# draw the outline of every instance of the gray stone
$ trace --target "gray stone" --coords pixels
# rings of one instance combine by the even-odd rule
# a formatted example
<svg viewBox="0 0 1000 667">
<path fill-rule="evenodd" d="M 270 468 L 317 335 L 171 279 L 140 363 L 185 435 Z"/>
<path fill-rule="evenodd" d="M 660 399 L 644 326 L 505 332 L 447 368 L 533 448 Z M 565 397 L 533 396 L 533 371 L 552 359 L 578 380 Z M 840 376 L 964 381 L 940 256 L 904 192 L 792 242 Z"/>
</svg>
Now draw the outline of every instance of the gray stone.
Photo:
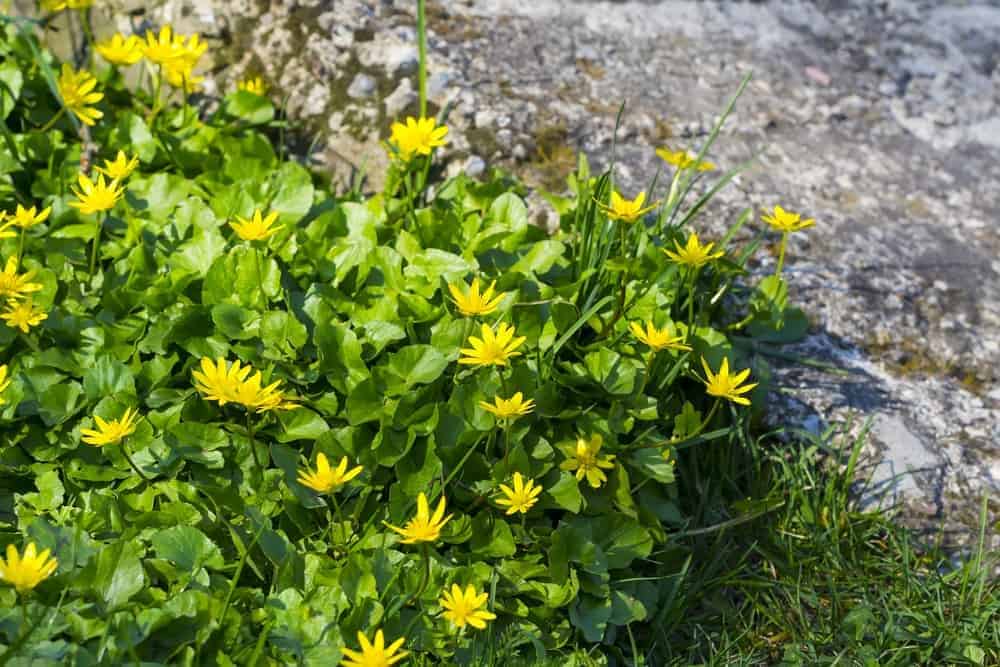
<svg viewBox="0 0 1000 667">
<path fill-rule="evenodd" d="M 471 177 L 477 177 L 481 175 L 485 172 L 487 166 L 485 160 L 477 155 L 471 155 L 466 160 L 464 168 L 464 172 Z"/>
<path fill-rule="evenodd" d="M 354 99 L 362 99 L 370 97 L 377 91 L 377 81 L 372 77 L 363 73 L 359 73 L 354 78 L 347 90 L 347 95 Z"/>
</svg>

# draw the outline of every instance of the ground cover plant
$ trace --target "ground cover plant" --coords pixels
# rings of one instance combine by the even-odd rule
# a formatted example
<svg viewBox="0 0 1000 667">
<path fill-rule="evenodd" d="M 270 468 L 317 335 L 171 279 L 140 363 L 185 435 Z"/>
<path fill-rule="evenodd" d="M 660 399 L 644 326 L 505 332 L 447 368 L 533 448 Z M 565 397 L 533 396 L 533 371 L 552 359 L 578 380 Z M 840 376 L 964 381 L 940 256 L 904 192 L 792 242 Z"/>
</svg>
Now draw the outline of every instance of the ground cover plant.
<svg viewBox="0 0 1000 667">
<path fill-rule="evenodd" d="M 340 191 L 283 153 L 285 124 L 257 78 L 217 100 L 199 99 L 197 64 L 206 47 L 199 37 L 163 29 L 95 42 L 86 28 L 75 62 L 58 63 L 39 40 L 40 23 L 7 18 L 0 44 L 0 179 L 3 322 L 0 332 L 2 527 L 0 661 L 82 664 L 519 664 L 655 663 L 706 648 L 681 620 L 698 606 L 701 541 L 750 524 L 784 506 L 767 449 L 749 434 L 768 387 L 767 351 L 804 333 L 806 317 L 789 304 L 781 266 L 791 238 L 813 221 L 776 206 L 764 215 L 738 210 L 725 237 L 698 238 L 706 203 L 739 169 L 724 172 L 705 158 L 732 104 L 697 154 L 678 147 L 657 150 L 665 178 L 645 193 L 620 193 L 613 168 L 594 174 L 582 157 L 564 195 L 549 195 L 561 225 L 553 236 L 530 224 L 521 185 L 498 171 L 485 181 L 443 177 L 434 153 L 448 140 L 445 116 L 403 118 L 386 132 L 392 166 L 382 192 Z M 774 274 L 749 285 L 745 263 L 772 241 L 780 256 Z M 87 27 L 86 3 L 45 3 Z M 749 242 L 735 243 L 738 230 L 756 228 Z"/>
</svg>

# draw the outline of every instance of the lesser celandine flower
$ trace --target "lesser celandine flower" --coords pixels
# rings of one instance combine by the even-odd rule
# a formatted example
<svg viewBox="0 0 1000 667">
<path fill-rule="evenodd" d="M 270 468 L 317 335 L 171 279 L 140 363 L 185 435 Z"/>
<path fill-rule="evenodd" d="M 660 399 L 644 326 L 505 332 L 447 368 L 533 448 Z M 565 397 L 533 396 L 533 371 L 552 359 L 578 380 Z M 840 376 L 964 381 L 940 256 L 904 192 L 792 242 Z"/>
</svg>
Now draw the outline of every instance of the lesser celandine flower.
<svg viewBox="0 0 1000 667">
<path fill-rule="evenodd" d="M 375 632 L 373 643 L 360 630 L 357 634 L 360 652 L 345 648 L 341 650 L 345 657 L 341 664 L 342 667 L 390 667 L 404 659 L 408 655 L 408 651 L 399 651 L 405 641 L 405 637 L 397 640 L 386 647 L 383 631 L 380 629 Z"/>
<path fill-rule="evenodd" d="M 174 38 L 172 26 L 164 25 L 158 33 L 150 31 L 145 34 L 145 41 L 142 45 L 143 56 L 152 63 L 160 66 L 164 66 L 183 55 L 183 38 Z"/>
<path fill-rule="evenodd" d="M 299 483 L 319 493 L 330 493 L 358 476 L 364 470 L 361 465 L 348 470 L 348 460 L 346 456 L 342 458 L 336 469 L 330 467 L 327 457 L 322 453 L 318 453 L 316 460 L 316 467 L 315 471 L 307 469 L 299 471 L 298 478 Z"/>
<path fill-rule="evenodd" d="M 695 162 L 696 157 L 687 151 L 683 150 L 673 151 L 665 147 L 656 149 L 655 154 L 668 163 L 680 170 L 684 170 L 694 168 L 698 171 L 705 172 L 714 170 L 717 167 L 712 163 L 706 160 Z"/>
<path fill-rule="evenodd" d="M 575 445 L 570 444 L 559 446 L 568 458 L 560 464 L 560 470 L 575 471 L 576 480 L 581 480 L 585 477 L 592 488 L 598 488 L 608 479 L 602 469 L 609 469 L 614 467 L 614 455 L 598 455 L 604 440 L 600 434 L 594 434 L 588 439 L 578 438 Z"/>
<path fill-rule="evenodd" d="M 214 362 L 208 358 L 201 358 L 200 363 L 201 370 L 194 370 L 192 374 L 197 391 L 202 394 L 205 400 L 216 401 L 220 406 L 224 406 L 228 403 L 236 401 L 237 393 L 241 384 L 252 371 L 252 367 L 248 365 L 242 366 L 238 359 L 229 364 L 224 358 L 219 358 Z"/>
<path fill-rule="evenodd" d="M 104 114 L 92 107 L 104 97 L 103 93 L 94 91 L 97 81 L 93 75 L 84 70 L 76 71 L 69 64 L 63 63 L 57 83 L 57 88 L 64 107 L 75 115 L 84 125 L 93 126 Z"/>
<path fill-rule="evenodd" d="M 94 414 L 95 429 L 81 429 L 81 439 L 87 444 L 100 447 L 111 444 L 118 444 L 125 438 L 134 433 L 140 417 L 138 411 L 132 408 L 127 408 L 120 418 L 107 421 Z"/>
<path fill-rule="evenodd" d="M 445 589 L 442 593 L 439 603 L 443 609 L 443 616 L 458 628 L 462 628 L 468 625 L 476 629 L 485 629 L 488 621 L 496 620 L 496 615 L 482 608 L 488 603 L 488 596 L 486 592 L 478 593 L 473 585 L 469 584 L 464 591 L 456 584 L 452 584 L 451 590 Z"/>
<path fill-rule="evenodd" d="M 529 414 L 532 410 L 534 406 L 534 401 L 530 399 L 525 401 L 522 392 L 517 392 L 509 399 L 504 399 L 499 396 L 495 396 L 493 405 L 483 400 L 479 402 L 479 406 L 483 409 L 489 412 L 499 419 L 512 419 Z"/>
<path fill-rule="evenodd" d="M 640 322 L 630 322 L 630 329 L 635 337 L 655 351 L 666 349 L 682 351 L 689 351 L 693 348 L 684 344 L 685 336 L 676 334 L 675 326 L 671 323 L 667 323 L 663 328 L 657 328 L 652 321 L 646 321 L 645 330 Z"/>
<path fill-rule="evenodd" d="M 491 282 L 490 286 L 480 294 L 480 283 L 478 278 L 474 278 L 470 286 L 466 290 L 464 284 L 452 283 L 447 286 L 452 295 L 452 299 L 461 314 L 467 317 L 488 314 L 495 311 L 506 295 L 505 293 L 499 293 L 494 296 L 495 281 Z"/>
<path fill-rule="evenodd" d="M 35 271 L 28 271 L 21 275 L 17 274 L 18 262 L 17 257 L 12 257 L 7 260 L 5 268 L 0 274 L 0 297 L 15 300 L 20 299 L 31 293 L 39 291 L 44 287 L 40 284 L 29 282 L 34 277 Z"/>
<path fill-rule="evenodd" d="M 42 0 L 41 7 L 44 11 L 50 11 L 54 12 L 69 9 L 85 9 L 90 7 L 94 4 L 94 0 Z"/>
<path fill-rule="evenodd" d="M 692 232 L 683 247 L 677 240 L 674 241 L 675 252 L 663 248 L 664 253 L 674 262 L 691 268 L 698 268 L 713 260 L 723 256 L 724 251 L 710 252 L 715 243 L 710 242 L 704 245 L 701 244 L 696 233 Z"/>
<path fill-rule="evenodd" d="M 12 544 L 8 545 L 6 551 L 6 560 L 0 559 L 0 580 L 13 586 L 19 595 L 23 595 L 30 592 L 40 583 L 52 575 L 58 567 L 58 561 L 54 558 L 50 558 L 51 551 L 46 549 L 39 553 L 35 544 L 31 541 L 24 549 L 23 555 L 19 554 L 17 548 Z"/>
<path fill-rule="evenodd" d="M 496 500 L 497 504 L 507 508 L 506 514 L 511 515 L 518 513 L 526 514 L 537 502 L 538 497 L 542 491 L 542 487 L 535 484 L 531 478 L 526 479 L 518 472 L 514 472 L 513 477 L 513 488 L 501 483 L 499 488 L 504 497 Z"/>
<path fill-rule="evenodd" d="M 728 358 L 724 358 L 717 374 L 713 373 L 706 360 L 702 358 L 702 365 L 706 376 L 705 381 L 707 394 L 720 398 L 724 398 L 741 405 L 749 405 L 751 401 L 742 395 L 754 389 L 758 383 L 742 384 L 748 377 L 751 369 L 746 369 L 731 376 Z"/>
<path fill-rule="evenodd" d="M 447 126 L 437 126 L 435 118 L 419 118 L 407 117 L 404 123 L 396 122 L 391 125 L 391 135 L 389 142 L 403 160 L 408 161 L 416 155 L 429 156 L 435 148 L 442 146 L 446 143 L 446 136 L 449 130 Z"/>
<path fill-rule="evenodd" d="M 261 413 L 274 410 L 292 410 L 300 407 L 291 396 L 284 393 L 281 380 L 277 380 L 266 386 L 262 386 L 262 374 L 258 370 L 235 387 L 234 402 L 241 404 L 247 409 Z"/>
<path fill-rule="evenodd" d="M 22 229 L 27 229 L 43 222 L 47 220 L 52 210 L 50 206 L 38 211 L 35 206 L 28 208 L 18 205 L 15 212 L 11 217 L 10 224 L 18 227 Z"/>
<path fill-rule="evenodd" d="M 506 366 L 510 358 L 522 354 L 516 351 L 525 341 L 525 337 L 515 337 L 515 328 L 502 322 L 495 333 L 489 325 L 483 324 L 481 328 L 481 338 L 470 336 L 467 343 L 472 347 L 459 349 L 463 356 L 458 359 L 460 364 L 475 365 L 487 365 Z"/>
<path fill-rule="evenodd" d="M 174 44 L 178 50 L 179 56 L 164 63 L 164 74 L 169 84 L 176 88 L 183 88 L 186 93 L 197 89 L 204 80 L 204 77 L 194 76 L 193 71 L 198 61 L 207 49 L 208 44 L 200 40 L 200 36 L 196 33 L 188 37 L 174 36 Z"/>
<path fill-rule="evenodd" d="M 431 515 L 426 495 L 421 492 L 417 499 L 417 513 L 401 528 L 382 521 L 385 526 L 403 536 L 402 543 L 411 544 L 422 542 L 433 542 L 439 538 L 441 529 L 450 519 L 452 515 L 445 516 L 446 502 L 443 494 L 433 515 Z"/>
<path fill-rule="evenodd" d="M 28 333 L 31 327 L 36 326 L 46 319 L 47 315 L 45 311 L 40 309 L 36 309 L 31 298 L 20 301 L 9 301 L 6 310 L 0 316 L 10 328 L 18 328 L 24 333 Z"/>
<path fill-rule="evenodd" d="M 256 241 L 268 239 L 278 231 L 284 227 L 284 225 L 273 226 L 278 217 L 278 212 L 272 212 L 263 218 L 260 209 L 256 209 L 253 215 L 248 219 L 236 216 L 237 222 L 228 223 L 242 240 L 249 241 Z"/>
<path fill-rule="evenodd" d="M 260 96 L 264 96 L 266 93 L 268 88 L 261 76 L 254 76 L 240 80 L 237 84 L 237 89 L 251 93 Z"/>
<path fill-rule="evenodd" d="M 801 214 L 786 211 L 780 206 L 775 205 L 771 213 L 762 215 L 762 220 L 776 230 L 784 233 L 788 233 L 805 229 L 813 226 L 815 222 L 814 218 L 802 219 Z"/>
<path fill-rule="evenodd" d="M 103 167 L 96 167 L 96 170 L 114 181 L 122 181 L 128 177 L 139 166 L 139 159 L 137 155 L 130 159 L 123 150 L 119 150 L 114 161 L 105 159 Z"/>
<path fill-rule="evenodd" d="M 142 59 L 143 55 L 142 41 L 134 34 L 126 38 L 122 33 L 117 33 L 110 38 L 95 45 L 95 49 L 108 63 L 118 66 L 130 66 Z"/>
<path fill-rule="evenodd" d="M 112 209 L 124 194 L 124 190 L 116 180 L 105 181 L 104 174 L 99 174 L 94 182 L 82 172 L 78 176 L 78 185 L 72 188 L 73 194 L 77 197 L 77 201 L 70 201 L 69 205 L 77 209 L 83 214 L 87 215 Z"/>
<path fill-rule="evenodd" d="M 643 207 L 645 201 L 646 195 L 645 191 L 640 192 L 634 199 L 630 200 L 626 199 L 616 191 L 612 191 L 610 199 L 610 205 L 599 203 L 601 210 L 612 220 L 616 220 L 628 223 L 631 223 L 655 208 L 660 202 L 655 202 L 649 206 Z"/>
<path fill-rule="evenodd" d="M 8 376 L 8 366 L 5 364 L 0 365 L 0 395 L 11 385 L 11 380 Z M 0 405 L 6 404 L 6 400 L 1 396 L 0 397 Z"/>
</svg>

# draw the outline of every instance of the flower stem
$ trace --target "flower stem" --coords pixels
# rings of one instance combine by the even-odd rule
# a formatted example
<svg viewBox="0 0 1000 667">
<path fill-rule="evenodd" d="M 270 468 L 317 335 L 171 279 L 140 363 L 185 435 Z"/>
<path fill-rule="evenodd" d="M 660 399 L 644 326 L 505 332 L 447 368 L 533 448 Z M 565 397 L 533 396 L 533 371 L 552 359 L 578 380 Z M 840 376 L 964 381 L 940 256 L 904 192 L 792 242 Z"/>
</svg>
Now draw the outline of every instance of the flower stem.
<svg viewBox="0 0 1000 667">
<path fill-rule="evenodd" d="M 19 237 L 17 257 L 17 261 L 19 266 L 23 252 L 25 233 L 25 227 L 21 227 Z"/>
<path fill-rule="evenodd" d="M 689 331 L 694 328 L 694 311 L 695 291 L 699 267 L 695 267 L 691 269 L 691 276 L 689 285 L 688 302 L 688 321 Z"/>
<path fill-rule="evenodd" d="M 144 481 L 148 482 L 153 481 L 144 474 L 134 461 L 128 452 L 127 447 L 127 441 L 123 439 L 121 450 L 127 461 L 133 469 Z"/>
<path fill-rule="evenodd" d="M 421 117 L 426 117 L 427 109 L 427 52 L 426 31 L 425 0 L 417 0 L 417 26 L 418 48 L 418 75 L 419 109 Z"/>
<path fill-rule="evenodd" d="M 430 578 L 430 563 L 429 546 L 425 542 L 422 546 L 422 555 L 423 567 L 421 581 L 416 591 L 413 596 L 413 599 L 419 599 L 419 598 L 425 590 Z"/>
<path fill-rule="evenodd" d="M 787 232 L 783 232 L 780 246 L 779 257 L 775 273 L 775 275 L 780 276 L 782 272 L 789 233 Z"/>
<path fill-rule="evenodd" d="M 250 448 L 254 461 L 258 469 L 263 472 L 263 466 L 256 450 L 254 435 L 254 431 L 251 414 L 248 409 L 246 417 L 247 430 Z"/>
<path fill-rule="evenodd" d="M 37 131 L 40 133 L 44 133 L 51 129 L 55 124 L 64 114 L 66 110 L 65 107 L 61 107 L 57 113 L 44 125 Z"/>
<path fill-rule="evenodd" d="M 337 520 L 338 531 L 344 531 L 344 521 L 341 507 L 334 492 L 329 495 L 334 506 Z M 342 542 L 345 547 L 349 539 L 345 534 Z M 340 542 L 339 538 L 337 542 Z"/>
<path fill-rule="evenodd" d="M 103 225 L 103 220 L 101 214 L 98 214 L 96 218 L 95 229 L 90 262 L 89 276 L 92 281 L 93 279 L 97 264 L 98 248 Z"/>
</svg>

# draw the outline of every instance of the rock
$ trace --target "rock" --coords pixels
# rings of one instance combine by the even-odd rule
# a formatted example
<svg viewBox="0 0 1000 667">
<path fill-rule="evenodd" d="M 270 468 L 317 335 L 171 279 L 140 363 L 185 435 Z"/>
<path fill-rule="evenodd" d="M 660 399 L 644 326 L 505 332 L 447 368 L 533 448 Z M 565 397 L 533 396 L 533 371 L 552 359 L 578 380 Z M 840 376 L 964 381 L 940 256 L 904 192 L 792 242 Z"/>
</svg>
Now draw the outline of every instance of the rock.
<svg viewBox="0 0 1000 667">
<path fill-rule="evenodd" d="M 464 170 L 465 174 L 474 178 L 482 175 L 486 169 L 486 162 L 479 155 L 470 155 L 466 160 Z"/>
<path fill-rule="evenodd" d="M 847 375 L 769 361 L 792 395 L 772 395 L 772 419 L 821 432 L 843 421 L 855 435 L 869 415 L 877 427 L 864 452 L 869 470 L 914 469 L 934 459 L 934 474 L 895 489 L 903 499 L 899 520 L 932 532 L 943 526 L 950 541 L 973 540 L 977 528 L 968 510 L 983 493 L 997 493 L 1000 443 L 1000 205 L 995 186 L 1000 180 L 1000 5 L 983 0 L 946 4 L 928 0 L 793 2 L 479 0 L 442 4 L 445 17 L 430 20 L 430 96 L 438 107 L 451 100 L 449 152 L 457 157 L 449 172 L 485 169 L 485 161 L 512 170 L 536 185 L 560 188 L 576 150 L 586 151 L 594 170 L 609 162 L 619 105 L 627 101 L 616 143 L 617 185 L 630 193 L 647 187 L 659 166 L 653 146 L 699 149 L 744 74 L 753 70 L 753 79 L 708 156 L 724 170 L 759 155 L 755 164 L 721 192 L 694 222 L 706 238 L 720 238 L 741 209 L 781 205 L 817 218 L 816 227 L 792 238 L 785 267 L 793 301 L 803 305 L 811 321 L 811 337 L 794 348 L 802 355 L 823 360 Z M 375 188 L 385 156 L 377 143 L 387 121 L 412 104 L 417 61 L 412 3 L 363 0 L 320 2 L 306 11 L 298 0 L 161 0 L 143 4 L 142 22 L 185 21 L 210 39 L 219 67 L 206 73 L 227 84 L 254 67 L 289 97 L 289 112 L 324 135 L 321 154 L 336 174 L 365 165 Z M 370 96 L 344 95 L 363 73 L 378 82 Z M 765 256 L 747 268 L 755 281 L 772 271 L 775 259 Z M 760 231 L 760 221 L 751 220 L 734 241 L 744 245 Z M 545 203 L 529 197 L 532 219 L 541 219 Z M 118 12 L 106 24 L 129 26 Z M 539 169 L 540 153 L 553 163 Z"/>
<path fill-rule="evenodd" d="M 347 90 L 347 95 L 354 99 L 362 99 L 370 97 L 377 91 L 377 81 L 372 77 L 363 73 L 359 73 L 353 79 Z"/>
</svg>

